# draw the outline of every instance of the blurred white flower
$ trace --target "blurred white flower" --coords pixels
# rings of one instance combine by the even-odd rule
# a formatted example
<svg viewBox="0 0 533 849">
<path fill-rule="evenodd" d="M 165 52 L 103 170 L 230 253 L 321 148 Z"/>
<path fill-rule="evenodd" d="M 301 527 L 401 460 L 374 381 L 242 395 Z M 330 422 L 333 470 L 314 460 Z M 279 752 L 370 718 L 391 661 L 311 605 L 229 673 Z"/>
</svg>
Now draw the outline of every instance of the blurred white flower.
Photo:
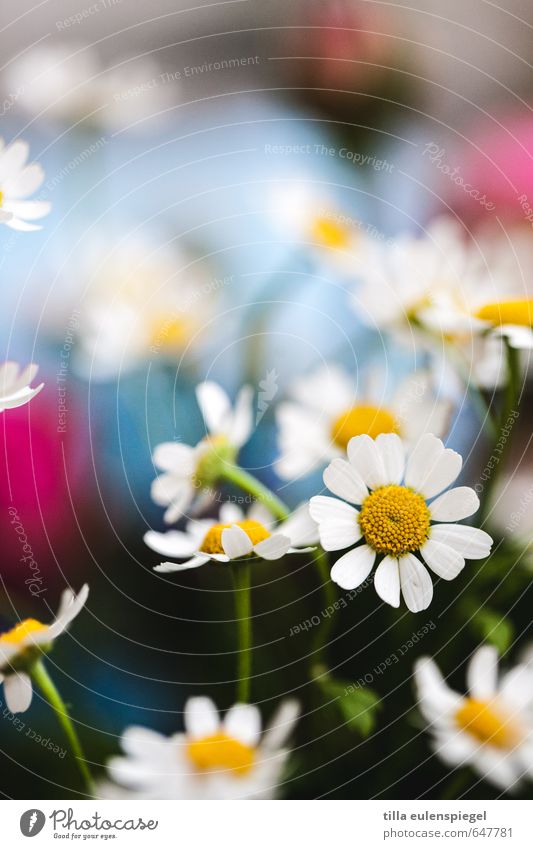
<svg viewBox="0 0 533 849">
<path fill-rule="evenodd" d="M 85 284 L 86 292 L 81 303 L 74 366 L 83 376 L 95 380 L 108 380 L 136 368 L 153 356 L 175 356 L 189 346 L 194 347 L 195 340 L 212 315 L 217 288 L 216 281 L 211 281 L 182 255 L 166 249 L 157 248 L 142 239 L 127 238 L 115 248 L 98 241 L 87 250 L 85 258 L 77 259 L 82 271 L 80 278 Z"/>
<path fill-rule="evenodd" d="M 400 382 L 389 401 L 383 401 L 384 374 L 373 371 L 361 392 L 356 395 L 353 378 L 337 365 L 325 365 L 310 375 L 297 381 L 289 392 L 293 400 L 282 402 L 276 410 L 280 456 L 276 463 L 276 471 L 282 479 L 291 479 L 306 474 L 337 456 L 343 456 L 350 438 L 366 433 L 373 438 L 382 433 L 398 433 L 409 445 L 427 431 L 440 436 L 444 434 L 450 414 L 450 402 L 436 397 L 429 373 L 422 371 L 416 371 Z"/>
<path fill-rule="evenodd" d="M 164 472 L 153 481 L 151 490 L 152 498 L 158 505 L 167 507 L 163 518 L 168 524 L 177 521 L 197 499 L 204 505 L 212 499 L 211 485 L 216 481 L 221 464 L 235 461 L 237 453 L 250 437 L 253 427 L 253 389 L 245 385 L 238 394 L 233 408 L 226 392 L 217 384 L 208 380 L 197 387 L 196 394 L 208 434 L 195 447 L 173 442 L 162 443 L 155 448 L 153 455 L 153 464 Z"/>
<path fill-rule="evenodd" d="M 445 580 L 452 580 L 462 571 L 466 559 L 480 559 L 489 555 L 493 539 L 485 532 L 473 527 L 453 524 L 473 514 L 479 508 L 479 499 L 472 488 L 460 486 L 443 493 L 455 480 L 461 471 L 462 457 L 454 451 L 445 448 L 441 440 L 431 434 L 424 434 L 407 457 L 404 444 L 396 434 L 381 434 L 374 440 L 365 435 L 352 438 L 348 444 L 348 460 L 334 459 L 324 472 L 324 483 L 338 498 L 315 496 L 310 500 L 310 515 L 318 522 L 321 545 L 328 551 L 352 548 L 333 565 L 331 579 L 344 589 L 351 590 L 363 583 L 371 572 L 377 557 L 381 558 L 374 576 L 374 586 L 381 599 L 396 608 L 400 603 L 400 590 L 409 611 L 416 612 L 426 609 L 433 598 L 433 586 L 429 573 L 415 552 L 419 553 L 431 570 Z"/>
<path fill-rule="evenodd" d="M 313 255 L 343 275 L 353 276 L 355 259 L 361 242 L 361 235 L 357 221 L 341 213 L 332 199 L 314 187 L 310 180 L 291 183 L 285 183 L 271 191 L 268 202 L 270 215 L 283 241 L 292 241 L 296 247 L 304 247 Z"/>
<path fill-rule="evenodd" d="M 181 100 L 181 86 L 175 79 L 162 73 L 162 68 L 150 57 L 121 57 L 112 68 L 105 64 L 97 50 L 86 44 L 70 42 L 65 44 L 38 45 L 8 65 L 3 76 L 5 88 L 16 93 L 16 104 L 33 117 L 73 124 L 84 120 L 100 129 L 111 131 L 128 127 L 134 123 L 136 129 L 150 129 L 150 123 L 142 120 L 154 115 L 160 123 L 164 118 L 164 110 Z"/>
<path fill-rule="evenodd" d="M 436 753 L 448 766 L 455 767 L 470 765 L 487 780 L 504 790 L 512 790 L 523 777 L 533 778 L 533 670 L 526 665 L 517 665 L 498 680 L 498 654 L 494 647 L 482 646 L 472 655 L 467 671 L 468 696 L 462 696 L 448 687 L 434 661 L 428 657 L 420 658 L 415 665 L 414 676 L 420 708 L 433 738 L 433 747 Z"/>
<path fill-rule="evenodd" d="M 32 666 L 39 657 L 50 649 L 56 638 L 62 634 L 84 606 L 88 596 L 88 586 L 84 585 L 77 596 L 69 589 L 63 592 L 57 616 L 52 625 L 46 625 L 34 619 L 25 619 L 10 630 L 0 635 L 0 682 L 3 681 L 5 698 L 7 706 L 13 713 L 26 711 L 30 707 L 32 696 L 32 686 L 29 672 Z"/>
<path fill-rule="evenodd" d="M 41 225 L 29 223 L 41 218 L 49 213 L 51 206 L 50 202 L 26 199 L 40 187 L 44 180 L 44 171 L 38 163 L 27 164 L 29 153 L 29 145 L 24 141 L 18 140 L 6 146 L 0 137 L 0 222 L 4 223 L 11 228 L 20 231 L 33 231 L 41 229 Z"/>
<path fill-rule="evenodd" d="M 0 412 L 21 406 L 27 403 L 33 398 L 42 390 L 44 383 L 40 384 L 34 388 L 30 386 L 38 371 L 38 365 L 32 364 L 23 369 L 16 362 L 8 361 L 0 365 Z"/>
<path fill-rule="evenodd" d="M 165 562 L 155 567 L 155 572 L 170 573 L 199 567 L 212 560 L 219 562 L 228 562 L 233 559 L 240 559 L 251 554 L 266 560 L 278 560 L 286 554 L 306 553 L 318 540 L 318 527 L 310 516 L 307 504 L 301 505 L 286 522 L 276 525 L 272 515 L 262 504 L 256 501 L 246 515 L 236 504 L 226 503 L 221 508 L 218 520 L 189 520 L 185 532 L 172 530 L 165 533 L 150 531 L 145 534 L 144 541 L 151 549 L 164 556 L 178 559 L 187 558 L 183 563 Z"/>
<path fill-rule="evenodd" d="M 261 715 L 256 705 L 235 704 L 221 720 L 214 702 L 205 696 L 188 699 L 184 709 L 185 732 L 168 737 L 146 728 L 130 726 L 122 736 L 122 745 L 125 755 L 111 759 L 108 768 L 111 781 L 102 784 L 98 795 L 102 798 L 183 799 L 269 799 L 275 796 L 289 752 L 285 747 L 299 715 L 299 705 L 293 700 L 283 701 L 269 726 L 261 735 Z"/>
<path fill-rule="evenodd" d="M 390 246 L 367 239 L 361 247 L 357 272 L 362 284 L 353 292 L 352 303 L 362 320 L 379 329 L 398 330 L 411 335 L 429 334 L 445 341 L 465 346 L 473 336 L 505 336 L 513 348 L 533 348 L 533 301 L 521 289 L 516 277 L 505 272 L 503 264 L 492 261 L 493 253 L 483 256 L 482 245 L 477 247 L 474 241 L 467 242 L 459 225 L 451 219 L 439 218 L 432 222 L 423 237 L 403 236 Z"/>
</svg>

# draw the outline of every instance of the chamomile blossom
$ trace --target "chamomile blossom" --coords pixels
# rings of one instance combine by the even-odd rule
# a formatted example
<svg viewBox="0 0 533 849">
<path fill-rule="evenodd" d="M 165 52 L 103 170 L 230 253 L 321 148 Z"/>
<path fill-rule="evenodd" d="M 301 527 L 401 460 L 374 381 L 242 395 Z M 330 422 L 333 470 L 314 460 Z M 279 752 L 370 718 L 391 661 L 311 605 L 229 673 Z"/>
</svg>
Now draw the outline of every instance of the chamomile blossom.
<svg viewBox="0 0 533 849">
<path fill-rule="evenodd" d="M 450 219 L 440 218 L 431 223 L 423 237 L 403 236 L 390 245 L 367 240 L 360 252 L 358 271 L 361 284 L 353 296 L 353 304 L 363 320 L 379 328 L 437 335 L 447 342 L 463 343 L 473 336 L 505 336 L 513 348 L 533 348 L 533 302 L 520 288 L 514 276 L 505 273 L 502 267 L 487 264 L 475 243 L 466 241 L 460 227 Z"/>
<path fill-rule="evenodd" d="M 417 612 L 428 608 L 433 596 L 432 580 L 421 558 L 434 573 L 445 580 L 452 580 L 462 571 L 466 559 L 480 559 L 489 555 L 492 543 L 491 536 L 479 529 L 455 523 L 473 514 L 479 508 L 479 500 L 473 489 L 462 486 L 443 492 L 455 481 L 461 469 L 463 459 L 455 451 L 445 448 L 441 440 L 431 434 L 424 434 L 407 456 L 404 444 L 396 434 L 381 434 L 374 440 L 366 434 L 352 438 L 347 447 L 348 459 L 334 459 L 324 472 L 324 483 L 337 498 L 319 495 L 310 500 L 310 514 L 318 523 L 321 544 L 327 552 L 350 548 L 334 565 L 331 572 L 332 580 L 345 589 L 353 590 L 369 577 L 377 558 L 379 562 L 374 575 L 374 586 L 381 599 L 394 607 L 399 607 L 401 593 L 409 611 Z"/>
<path fill-rule="evenodd" d="M 349 216 L 342 214 L 331 197 L 314 189 L 311 183 L 303 181 L 298 183 L 284 184 L 273 191 L 270 198 L 271 214 L 283 239 L 292 238 L 296 244 L 307 245 L 314 255 L 325 263 L 330 264 L 341 273 L 353 276 L 354 259 L 360 244 L 359 222 Z"/>
<path fill-rule="evenodd" d="M 498 678 L 498 654 L 494 647 L 486 645 L 479 648 L 472 656 L 467 669 L 468 696 L 463 696 L 449 688 L 434 661 L 428 657 L 420 658 L 415 665 L 414 675 L 419 705 L 433 739 L 434 752 L 449 766 L 458 767 L 469 765 L 487 780 L 504 790 L 511 790 L 525 777 L 533 778 L 533 670 L 525 664 L 516 666 Z"/>
<path fill-rule="evenodd" d="M 30 706 L 32 698 L 32 685 L 29 673 L 33 664 L 45 653 L 49 651 L 56 638 L 66 630 L 70 623 L 79 613 L 85 604 L 88 594 L 88 586 L 84 585 L 77 596 L 68 588 L 63 593 L 56 618 L 50 625 L 46 625 L 35 619 L 25 619 L 8 631 L 0 634 L 0 680 L 4 686 L 4 694 L 7 706 L 13 713 L 26 711 Z"/>
<path fill-rule="evenodd" d="M 38 366 L 34 364 L 29 365 L 22 370 L 16 362 L 8 361 L 0 365 L 0 412 L 21 406 L 27 403 L 33 398 L 42 390 L 44 382 L 35 387 L 31 387 L 31 383 L 37 374 Z"/>
<path fill-rule="evenodd" d="M 46 201 L 28 199 L 42 184 L 45 176 L 42 167 L 37 163 L 27 163 L 29 152 L 29 145 L 24 140 L 18 140 L 7 146 L 0 137 L 0 222 L 4 223 L 11 228 L 20 231 L 32 231 L 41 229 L 41 225 L 30 223 L 43 217 L 49 213 L 52 204 Z"/>
<path fill-rule="evenodd" d="M 178 559 L 187 558 L 183 563 L 165 562 L 155 567 L 155 571 L 166 573 L 196 568 L 210 561 L 226 562 L 253 554 L 257 557 L 267 560 L 276 560 L 287 554 L 307 552 L 318 540 L 317 525 L 310 516 L 307 504 L 302 505 L 287 520 L 276 527 L 271 513 L 257 501 L 245 515 L 237 505 L 229 503 L 222 506 L 218 520 L 189 520 L 185 531 L 169 531 L 165 533 L 150 531 L 145 534 L 144 540 L 148 546 L 161 555 Z"/>
<path fill-rule="evenodd" d="M 217 384 L 208 380 L 197 387 L 196 394 L 208 434 L 195 446 L 172 442 L 162 443 L 155 448 L 152 461 L 163 473 L 154 480 L 151 490 L 152 499 L 159 505 L 167 507 L 163 518 L 169 524 L 178 520 L 194 502 L 206 503 L 211 500 L 210 486 L 215 482 L 220 464 L 234 461 L 239 450 L 250 437 L 253 427 L 252 387 L 244 386 L 239 392 L 233 408 L 227 393 Z"/>
<path fill-rule="evenodd" d="M 168 737 L 144 727 L 129 727 L 122 736 L 123 756 L 112 758 L 108 767 L 111 781 L 100 786 L 100 798 L 189 799 L 267 799 L 275 796 L 289 752 L 285 746 L 298 718 L 298 704 L 290 699 L 282 703 L 268 728 L 261 734 L 261 711 L 254 705 L 236 704 L 221 718 L 214 703 L 208 697 L 194 697 L 186 702 L 184 710 L 185 731 Z"/>
<path fill-rule="evenodd" d="M 127 238 L 115 246 L 98 237 L 90 246 L 81 264 L 84 270 L 83 280 L 86 290 L 82 303 L 74 361 L 75 368 L 85 377 L 98 380 L 114 379 L 117 374 L 133 370 L 153 356 L 175 356 L 194 343 L 213 310 L 216 289 L 195 266 L 191 267 L 185 256 L 165 248 L 157 247 L 148 240 Z"/>
<path fill-rule="evenodd" d="M 364 434 L 374 437 L 381 433 L 398 433 L 410 444 L 425 432 L 443 435 L 450 411 L 450 402 L 436 397 L 428 372 L 419 371 L 402 380 L 390 399 L 383 402 L 380 392 L 385 376 L 374 372 L 359 395 L 355 392 L 353 377 L 336 365 L 324 366 L 296 383 L 291 390 L 292 399 L 279 405 L 276 412 L 279 434 L 280 456 L 276 463 L 276 471 L 282 479 L 290 479 L 306 473 L 336 457 L 343 456 L 351 437 Z"/>
</svg>

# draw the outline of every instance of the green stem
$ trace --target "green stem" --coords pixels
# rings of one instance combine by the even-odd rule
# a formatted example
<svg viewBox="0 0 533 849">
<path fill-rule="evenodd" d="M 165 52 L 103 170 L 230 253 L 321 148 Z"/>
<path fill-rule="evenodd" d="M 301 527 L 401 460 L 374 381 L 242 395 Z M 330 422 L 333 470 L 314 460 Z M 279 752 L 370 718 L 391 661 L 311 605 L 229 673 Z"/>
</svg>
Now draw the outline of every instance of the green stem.
<svg viewBox="0 0 533 849">
<path fill-rule="evenodd" d="M 31 671 L 32 678 L 53 710 L 59 723 L 63 729 L 67 738 L 81 774 L 87 791 L 90 796 L 94 796 L 93 780 L 82 749 L 80 742 L 65 704 L 48 673 L 42 661 L 38 660 L 34 665 Z"/>
<path fill-rule="evenodd" d="M 261 501 L 279 521 L 285 521 L 289 516 L 289 509 L 279 498 L 258 480 L 250 474 L 237 466 L 231 465 L 226 463 L 223 468 L 220 474 L 223 479 L 236 485 Z"/>
<path fill-rule="evenodd" d="M 250 698 L 250 690 L 252 663 L 252 644 L 251 603 L 250 587 L 251 583 L 251 564 L 249 559 L 231 562 L 231 568 L 233 576 L 238 649 L 237 650 L 237 702 L 248 703 Z"/>
<path fill-rule="evenodd" d="M 482 500 L 481 515 L 483 522 L 487 519 L 489 514 L 494 491 L 498 478 L 498 473 L 502 470 L 504 458 L 509 446 L 510 434 L 503 433 L 507 424 L 516 411 L 518 406 L 520 390 L 519 380 L 520 370 L 519 352 L 509 344 L 506 339 L 507 381 L 504 400 L 498 429 L 494 438 L 494 442 L 490 458 L 496 457 L 498 461 L 482 493 Z"/>
</svg>

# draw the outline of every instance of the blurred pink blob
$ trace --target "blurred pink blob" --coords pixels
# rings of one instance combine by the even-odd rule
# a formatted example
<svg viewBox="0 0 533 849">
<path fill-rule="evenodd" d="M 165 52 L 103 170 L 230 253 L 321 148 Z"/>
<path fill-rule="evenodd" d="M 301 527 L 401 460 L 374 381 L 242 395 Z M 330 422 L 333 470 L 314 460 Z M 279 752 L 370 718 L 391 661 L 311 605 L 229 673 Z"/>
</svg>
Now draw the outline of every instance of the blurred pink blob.
<svg viewBox="0 0 533 849">
<path fill-rule="evenodd" d="M 470 223 L 487 222 L 496 215 L 508 222 L 516 224 L 522 222 L 531 226 L 533 219 L 533 113 L 524 110 L 517 113 L 496 115 L 497 123 L 493 118 L 489 124 L 477 122 L 473 128 L 465 130 L 464 135 L 468 142 L 459 147 L 444 151 L 440 158 L 440 163 L 446 162 L 450 167 L 454 165 L 465 185 L 453 181 L 442 170 L 439 182 L 440 193 L 451 207 Z M 478 199 L 483 196 L 487 199 L 488 207 Z M 531 210 L 532 218 L 526 218 Z"/>
<path fill-rule="evenodd" d="M 2 541 L 2 578 L 8 590 L 39 597 L 72 579 L 72 573 L 87 557 L 74 512 L 79 521 L 90 503 L 90 492 L 87 488 L 88 474 L 88 437 L 81 424 L 81 416 L 69 392 L 68 411 L 64 433 L 59 430 L 57 399 L 54 390 L 54 379 L 44 377 L 45 386 L 40 395 L 26 405 L 0 414 L 0 530 Z"/>
</svg>

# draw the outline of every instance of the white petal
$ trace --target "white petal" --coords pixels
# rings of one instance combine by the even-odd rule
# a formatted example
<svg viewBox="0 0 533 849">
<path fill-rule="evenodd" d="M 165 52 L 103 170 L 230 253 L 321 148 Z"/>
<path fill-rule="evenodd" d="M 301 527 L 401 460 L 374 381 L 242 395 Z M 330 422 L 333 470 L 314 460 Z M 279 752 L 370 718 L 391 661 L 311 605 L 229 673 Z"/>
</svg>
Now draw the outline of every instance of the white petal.
<svg viewBox="0 0 533 849">
<path fill-rule="evenodd" d="M 224 503 L 220 509 L 219 517 L 222 524 L 234 524 L 244 519 L 242 510 L 237 505 L 230 502 Z"/>
<path fill-rule="evenodd" d="M 278 531 L 289 537 L 293 546 L 304 546 L 316 544 L 319 540 L 318 526 L 315 520 L 311 516 L 309 508 L 309 503 L 305 502 L 297 507 L 288 519 L 279 526 Z"/>
<path fill-rule="evenodd" d="M 473 489 L 465 486 L 461 486 L 452 489 L 438 496 L 429 506 L 432 520 L 440 522 L 455 522 L 467 518 L 477 511 L 480 503 L 477 495 Z"/>
<path fill-rule="evenodd" d="M 465 565 L 465 561 L 461 554 L 448 546 L 430 538 L 419 551 L 427 564 L 432 570 L 436 574 L 445 580 L 453 580 L 461 572 Z"/>
<path fill-rule="evenodd" d="M 282 748 L 286 743 L 295 726 L 300 714 L 300 705 L 295 699 L 289 699 L 283 701 L 275 713 L 270 723 L 263 736 L 260 749 L 264 752 L 273 752 Z"/>
<path fill-rule="evenodd" d="M 153 461 L 156 466 L 164 471 L 175 471 L 181 477 L 185 477 L 191 474 L 194 470 L 194 449 L 190 446 L 181 443 L 173 442 L 166 442 L 156 446 L 153 453 Z"/>
<path fill-rule="evenodd" d="M 401 439 L 397 434 L 389 433 L 384 433 L 377 436 L 375 441 L 382 458 L 388 483 L 394 483 L 399 484 L 403 478 L 405 467 L 405 450 Z"/>
<path fill-rule="evenodd" d="M 37 163 L 32 163 L 11 178 L 8 177 L 3 184 L 3 188 L 5 195 L 11 198 L 22 198 L 30 195 L 37 190 L 44 180 L 44 172 L 41 166 Z"/>
<path fill-rule="evenodd" d="M 388 604 L 396 608 L 400 606 L 400 589 L 399 564 L 398 559 L 388 556 L 381 561 L 376 570 L 374 577 L 374 587 L 379 597 Z"/>
<path fill-rule="evenodd" d="M 431 723 L 445 718 L 456 710 L 462 699 L 447 686 L 435 662 L 430 657 L 422 657 L 415 662 L 414 671 L 414 676 L 421 710 L 426 720 Z"/>
<path fill-rule="evenodd" d="M 194 697 L 188 699 L 184 708 L 184 722 L 186 733 L 190 736 L 196 739 L 213 735 L 219 731 L 220 727 L 220 721 L 217 709 L 213 701 L 207 697 Z"/>
<path fill-rule="evenodd" d="M 196 390 L 196 396 L 208 431 L 213 434 L 217 434 L 224 433 L 224 429 L 227 424 L 228 418 L 231 412 L 231 406 L 229 398 L 226 392 L 217 383 L 210 381 L 206 381 L 198 386 Z"/>
<path fill-rule="evenodd" d="M 174 496 L 171 501 L 163 516 L 164 521 L 168 524 L 172 524 L 177 521 L 182 517 L 189 506 L 194 499 L 194 489 L 189 483 L 184 486 L 180 487 L 179 492 L 175 492 Z"/>
<path fill-rule="evenodd" d="M 236 525 L 234 525 L 230 528 L 227 528 L 222 531 L 221 538 L 222 547 L 226 555 L 231 559 L 237 559 L 245 556 L 249 554 L 253 551 L 253 545 L 251 540 L 244 530 Z"/>
<path fill-rule="evenodd" d="M 253 551 L 260 557 L 267 560 L 276 560 L 281 558 L 287 553 L 291 546 L 291 541 L 289 537 L 278 533 L 271 536 L 255 545 Z"/>
<path fill-rule="evenodd" d="M 328 465 L 323 474 L 323 479 L 326 486 L 330 491 L 339 497 L 353 504 L 361 504 L 368 494 L 368 490 L 360 475 L 350 463 L 340 458 L 336 458 Z"/>
<path fill-rule="evenodd" d="M 492 698 L 496 694 L 498 671 L 498 654 L 497 650 L 494 646 L 484 645 L 479 648 L 472 656 L 467 668 L 466 679 L 468 691 L 470 695 L 477 699 L 483 700 Z"/>
<path fill-rule="evenodd" d="M 66 629 L 70 623 L 80 612 L 84 606 L 87 600 L 89 592 L 89 586 L 85 584 L 77 595 L 72 597 L 70 604 L 64 606 L 60 606 L 61 613 L 45 632 L 34 634 L 34 642 L 48 642 L 48 640 L 54 639 Z"/>
<path fill-rule="evenodd" d="M 448 487 L 458 476 L 462 466 L 462 460 L 461 455 L 451 449 L 445 449 L 441 440 L 431 434 L 425 434 L 418 442 L 411 453 L 408 460 L 405 478 L 405 483 L 428 498 L 438 494 Z"/>
<path fill-rule="evenodd" d="M 388 483 L 387 476 L 381 454 L 375 441 L 369 436 L 366 434 L 354 437 L 348 442 L 347 451 L 349 460 L 366 485 L 371 489 L 375 489 Z"/>
<path fill-rule="evenodd" d="M 355 589 L 366 580 L 372 569 L 376 555 L 374 551 L 368 546 L 363 545 L 343 555 L 336 563 L 331 570 L 331 576 L 332 580 L 344 589 L 349 590 Z"/>
<path fill-rule="evenodd" d="M 400 581 L 402 594 L 405 602 L 409 610 L 414 613 L 427 609 L 431 602 L 433 595 L 433 586 L 429 573 L 423 564 L 412 554 L 403 555 L 399 560 Z"/>
<path fill-rule="evenodd" d="M 13 409 L 25 405 L 35 397 L 44 387 L 44 383 L 42 383 L 34 388 L 27 387 L 18 391 L 12 395 L 6 396 L 0 398 L 0 411 L 7 409 Z"/>
<path fill-rule="evenodd" d="M 123 733 L 121 739 L 121 746 L 124 752 L 131 757 L 140 758 L 149 761 L 156 761 L 159 754 L 168 745 L 167 738 L 158 732 L 141 726 L 130 726 Z"/>
<path fill-rule="evenodd" d="M 508 704 L 520 710 L 533 709 L 533 671 L 530 667 L 523 665 L 518 665 L 505 674 L 502 678 L 499 689 L 503 700 Z M 531 764 L 533 769 L 533 760 Z"/>
<path fill-rule="evenodd" d="M 184 571 L 200 567 L 210 560 L 210 556 L 196 555 L 189 560 L 183 563 L 164 562 L 154 567 L 154 571 L 164 574 Z"/>
<path fill-rule="evenodd" d="M 197 548 L 197 540 L 186 532 L 172 530 L 165 533 L 156 532 L 151 530 L 145 533 L 143 539 L 147 546 L 157 553 L 167 557 L 177 558 L 190 557 Z"/>
<path fill-rule="evenodd" d="M 261 718 L 259 709 L 255 705 L 245 704 L 235 704 L 227 713 L 223 722 L 223 726 L 226 733 L 230 736 L 248 746 L 255 747 L 259 742 L 261 731 Z"/>
<path fill-rule="evenodd" d="M 17 140 L 5 148 L 2 152 L 0 159 L 0 179 L 2 182 L 7 178 L 20 172 L 25 165 L 29 154 L 29 147 L 28 143 L 22 140 Z"/>
<path fill-rule="evenodd" d="M 486 532 L 469 526 L 449 524 L 438 525 L 432 526 L 430 533 L 432 539 L 449 546 L 459 553 L 466 559 L 480 559 L 488 556 L 490 552 L 493 540 Z"/>
<path fill-rule="evenodd" d="M 344 502 L 325 496 L 314 496 L 310 502 L 310 512 L 313 519 L 318 522 L 320 542 L 326 551 L 334 551 L 349 547 L 357 542 L 362 536 L 358 520 L 359 513 L 355 508 Z"/>
<path fill-rule="evenodd" d="M 13 713 L 24 712 L 29 708 L 32 698 L 32 685 L 30 677 L 24 673 L 14 673 L 8 675 L 4 680 L 4 692 L 6 704 L 9 710 Z"/>
<path fill-rule="evenodd" d="M 276 525 L 273 514 L 259 501 L 255 501 L 248 511 L 247 516 L 248 519 L 254 520 L 259 522 L 268 529 Z"/>
<path fill-rule="evenodd" d="M 233 446 L 239 448 L 247 442 L 253 430 L 253 389 L 249 386 L 244 386 L 239 392 L 235 404 L 230 423 L 228 426 L 227 435 L 228 439 Z"/>
</svg>

